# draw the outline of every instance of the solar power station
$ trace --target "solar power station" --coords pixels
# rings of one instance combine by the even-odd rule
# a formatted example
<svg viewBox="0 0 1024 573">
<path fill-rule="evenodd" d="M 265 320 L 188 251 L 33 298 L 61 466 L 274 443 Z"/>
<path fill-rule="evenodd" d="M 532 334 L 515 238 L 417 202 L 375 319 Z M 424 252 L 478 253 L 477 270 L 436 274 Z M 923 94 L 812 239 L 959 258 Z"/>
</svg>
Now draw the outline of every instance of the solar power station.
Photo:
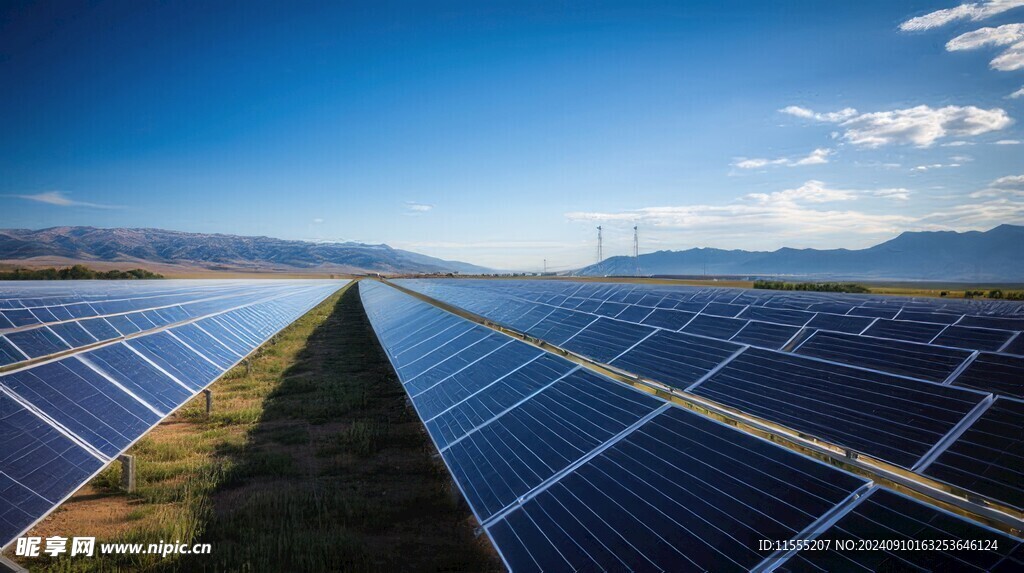
<svg viewBox="0 0 1024 573">
<path fill-rule="evenodd" d="M 345 285 L 346 281 L 274 280 L 242 281 L 166 281 L 148 282 L 65 281 L 0 283 L 0 546 L 5 546 L 42 518 L 151 429 L 286 326 Z"/>
<path fill-rule="evenodd" d="M 623 571 L 1024 570 L 1024 337 L 1024 307 L 1018 303 L 567 281 L 406 279 L 387 283 L 362 281 L 360 292 L 366 312 L 414 407 L 480 525 L 511 571 Z M 785 542 L 815 539 L 847 542 L 823 552 Z M 968 540 L 989 542 L 986 551 L 963 547 Z M 889 542 L 870 551 L 856 545 Z"/>
</svg>

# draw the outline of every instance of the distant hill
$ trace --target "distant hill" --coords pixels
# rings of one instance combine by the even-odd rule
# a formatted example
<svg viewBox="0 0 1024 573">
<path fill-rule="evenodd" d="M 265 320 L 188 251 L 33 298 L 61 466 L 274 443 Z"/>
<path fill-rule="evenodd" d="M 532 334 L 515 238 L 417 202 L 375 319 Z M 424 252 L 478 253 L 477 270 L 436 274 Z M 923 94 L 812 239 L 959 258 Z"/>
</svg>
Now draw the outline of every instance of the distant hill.
<svg viewBox="0 0 1024 573">
<path fill-rule="evenodd" d="M 791 276 L 827 279 L 861 279 L 1014 282 L 1024 281 L 1024 226 L 1002 225 L 985 232 L 905 232 L 895 238 L 870 248 L 858 250 L 839 249 L 825 250 L 784 248 L 771 252 L 697 248 L 684 251 L 660 251 L 639 256 L 642 275 L 696 275 Z M 590 276 L 635 274 L 636 264 L 632 257 L 618 256 L 580 270 L 579 274 Z"/>
<path fill-rule="evenodd" d="M 0 229 L 0 261 L 58 261 L 148 263 L 185 266 L 221 270 L 250 271 L 316 271 L 344 273 L 426 273 L 445 272 L 472 273 L 491 272 L 485 268 L 461 262 L 444 260 L 383 245 L 371 245 L 359 243 L 321 243 L 260 237 L 191 233 L 154 229 L 104 229 L 89 227 L 55 227 L 42 230 Z"/>
</svg>

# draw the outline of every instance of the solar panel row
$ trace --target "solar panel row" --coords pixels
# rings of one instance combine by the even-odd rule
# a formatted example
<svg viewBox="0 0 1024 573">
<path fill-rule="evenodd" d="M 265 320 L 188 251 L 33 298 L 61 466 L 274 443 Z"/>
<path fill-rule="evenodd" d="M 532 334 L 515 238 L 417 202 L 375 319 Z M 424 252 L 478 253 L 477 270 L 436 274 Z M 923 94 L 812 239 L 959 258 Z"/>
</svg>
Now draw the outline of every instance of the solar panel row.
<svg viewBox="0 0 1024 573">
<path fill-rule="evenodd" d="M 580 367 L 560 357 L 471 322 L 380 283 L 362 281 L 359 289 L 367 314 L 409 397 L 463 495 L 511 571 L 688 570 L 744 571 L 789 557 L 758 546 L 758 539 L 786 540 L 805 537 L 807 532 L 858 505 L 871 486 L 868 481 L 674 405 Z M 625 345 L 656 344 L 646 351 L 656 356 L 662 336 L 687 336 L 639 327 L 629 329 L 625 343 L 597 328 L 580 345 L 611 355 Z M 734 353 L 738 345 L 689 336 L 693 376 Z M 561 315 L 545 331 L 565 345 L 599 319 L 594 317 L 586 324 L 556 310 Z M 1010 555 L 1021 542 L 951 516 L 961 535 L 1001 540 L 1000 555 Z M 537 319 L 516 300 L 494 310 L 506 321 L 520 324 Z M 938 511 L 900 496 L 901 507 L 872 492 L 891 513 Z M 968 555 L 966 562 L 983 570 L 991 561 Z"/>
<path fill-rule="evenodd" d="M 204 307 L 201 317 L 183 316 L 189 322 L 164 328 L 152 327 L 137 337 L 116 341 L 0 374 L 0 545 L 5 545 L 64 500 L 110 461 L 170 413 L 190 399 L 270 337 L 338 289 L 343 282 L 254 282 L 231 289 L 237 296 L 217 301 L 221 311 L 211 314 L 212 307 Z M 39 297 L 28 287 L 26 297 Z M 201 294 L 201 285 L 189 295 Z"/>
<path fill-rule="evenodd" d="M 402 280 L 396 283 L 588 358 L 697 395 L 856 452 L 918 472 L 966 427 L 987 423 L 994 393 L 1000 405 L 1021 397 L 1024 386 L 1024 357 L 843 332 L 854 312 L 869 312 L 902 319 L 925 320 L 948 333 L 953 324 L 993 332 L 992 327 L 1017 328 L 1024 324 L 1020 303 L 977 304 L 911 299 L 842 296 L 825 293 L 765 293 L 727 289 L 542 281 Z M 984 484 L 962 472 L 932 470 L 927 475 L 1018 508 L 1022 506 L 1020 470 Z M 1024 440 L 1009 428 L 1024 427 L 1024 415 L 1015 414 L 1003 424 L 1004 433 L 973 455 L 973 462 L 998 466 L 1024 458 Z M 827 318 L 838 330 L 808 327 L 826 314 L 814 308 L 847 312 L 840 321 Z M 870 318 L 868 324 L 878 326 L 885 318 Z M 1002 331 L 1009 340 L 1018 331 Z M 601 308 L 615 314 L 614 319 L 601 313 Z M 991 313 L 968 316 L 967 311 Z"/>
<path fill-rule="evenodd" d="M 58 300 L 75 300 L 66 306 L 38 306 L 25 309 L 3 310 L 0 314 L 10 317 L 8 328 L 0 320 L 0 366 L 7 366 L 32 359 L 36 359 L 150 330 L 220 312 L 270 297 L 289 288 L 287 284 L 271 281 L 259 288 L 248 285 L 217 283 L 196 285 L 194 280 L 192 285 L 179 287 L 171 294 L 138 293 L 135 298 L 123 298 L 129 294 L 119 290 L 104 295 L 95 291 L 85 302 L 76 297 L 61 296 Z M 7 303 L 23 301 L 41 302 L 37 299 L 6 299 Z M 75 312 L 67 312 L 66 308 L 78 308 Z"/>
</svg>

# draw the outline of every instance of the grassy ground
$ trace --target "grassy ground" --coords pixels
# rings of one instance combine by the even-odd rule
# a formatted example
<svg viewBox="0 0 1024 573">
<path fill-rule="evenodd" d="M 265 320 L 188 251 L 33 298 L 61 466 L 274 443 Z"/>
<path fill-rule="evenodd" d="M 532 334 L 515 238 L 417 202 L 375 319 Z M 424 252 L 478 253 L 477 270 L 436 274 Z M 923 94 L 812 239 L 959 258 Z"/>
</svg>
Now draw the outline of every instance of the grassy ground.
<svg viewBox="0 0 1024 573">
<path fill-rule="evenodd" d="M 334 296 L 289 327 L 255 356 L 249 371 L 239 366 L 214 385 L 214 412 L 206 418 L 201 398 L 189 404 L 132 448 L 138 460 L 138 491 L 130 495 L 117 491 L 121 468 L 114 464 L 33 531 L 30 535 L 97 535 L 98 540 L 149 543 L 164 540 L 212 544 L 212 555 L 188 558 L 144 556 L 91 558 L 34 559 L 26 563 L 34 571 L 484 571 L 501 569 L 485 538 L 475 538 L 470 510 L 454 495 L 443 465 L 431 457 L 432 448 L 415 415 L 406 407 L 405 396 L 364 315 L 356 287 Z"/>
</svg>

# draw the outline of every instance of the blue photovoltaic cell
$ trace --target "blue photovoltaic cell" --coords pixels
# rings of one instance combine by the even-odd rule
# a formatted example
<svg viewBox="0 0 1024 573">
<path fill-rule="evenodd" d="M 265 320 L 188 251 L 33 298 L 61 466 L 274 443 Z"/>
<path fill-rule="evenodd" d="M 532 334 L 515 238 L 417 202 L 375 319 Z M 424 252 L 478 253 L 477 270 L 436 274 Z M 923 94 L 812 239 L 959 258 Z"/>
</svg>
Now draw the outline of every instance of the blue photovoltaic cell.
<svg viewBox="0 0 1024 573">
<path fill-rule="evenodd" d="M 784 345 L 799 331 L 799 327 L 752 321 L 729 340 L 734 342 L 756 346 L 775 350 L 779 349 Z"/>
<path fill-rule="evenodd" d="M 172 411 L 191 397 L 191 392 L 175 382 L 148 363 L 121 343 L 85 352 L 75 357 L 87 361 L 150 405 L 166 414 Z"/>
<path fill-rule="evenodd" d="M 1017 355 L 1024 355 L 1024 333 L 1018 333 L 1016 337 L 1012 339 L 1009 343 L 1000 350 L 1000 352 Z"/>
<path fill-rule="evenodd" d="M 750 348 L 745 351 L 691 391 L 697 394 L 757 416 L 909 469 L 984 398 L 984 394 L 811 360 L 794 355 Z"/>
<path fill-rule="evenodd" d="M 953 385 L 968 387 L 1018 398 L 1024 399 L 1024 357 L 987 353 L 980 353 L 970 364 L 967 368 L 954 379 Z"/>
<path fill-rule="evenodd" d="M 552 312 L 555 308 L 541 305 L 531 307 L 525 312 L 520 313 L 504 320 L 501 322 L 511 328 L 522 331 L 526 331 Z"/>
<path fill-rule="evenodd" d="M 85 346 L 96 343 L 98 341 L 82 327 L 77 323 L 72 322 L 68 323 L 52 324 L 47 327 L 74 348 Z"/>
<path fill-rule="evenodd" d="M 856 307 L 847 312 L 848 315 L 868 317 L 876 318 L 889 319 L 893 318 L 900 311 L 897 309 L 891 309 L 872 307 Z"/>
<path fill-rule="evenodd" d="M 988 351 L 997 351 L 1007 342 L 1014 333 L 1007 331 L 956 326 L 950 326 L 932 341 L 933 344 Z"/>
<path fill-rule="evenodd" d="M 487 386 L 482 388 L 470 397 L 432 418 L 426 416 L 426 427 L 435 440 L 439 449 L 443 450 L 452 442 L 516 405 L 520 401 L 563 376 L 575 367 L 566 360 L 542 352 L 540 357 L 528 362 Z"/>
<path fill-rule="evenodd" d="M 879 319 L 862 334 L 869 336 L 884 338 L 889 338 L 914 342 L 927 343 L 945 329 L 944 325 L 938 324 L 909 322 L 901 320 L 893 320 Z"/>
<path fill-rule="evenodd" d="M 242 358 L 198 328 L 193 323 L 173 328 L 168 331 L 180 339 L 191 348 L 209 359 L 225 370 L 229 368 Z"/>
<path fill-rule="evenodd" d="M 1024 429 L 1024 402 L 998 397 L 993 404 L 952 444 L 924 471 L 926 475 L 1009 504 L 1024 509 Z"/>
<path fill-rule="evenodd" d="M 530 335 L 556 345 L 560 345 L 598 318 L 597 316 L 561 309 L 557 309 L 526 332 Z"/>
<path fill-rule="evenodd" d="M 669 330 L 677 331 L 684 326 L 696 315 L 691 312 L 663 309 L 657 309 L 652 312 L 646 318 L 642 320 L 642 324 L 658 327 Z"/>
<path fill-rule="evenodd" d="M 689 324 L 682 329 L 682 332 L 726 340 L 732 337 L 741 329 L 745 326 L 747 321 L 739 319 L 698 315 L 691 320 Z"/>
<path fill-rule="evenodd" d="M 769 322 L 793 326 L 803 326 L 813 317 L 813 313 L 796 310 L 789 310 L 750 306 L 739 315 L 739 318 L 749 320 L 756 320 L 764 322 Z"/>
<path fill-rule="evenodd" d="M 105 316 L 106 321 L 116 329 L 123 336 L 136 333 L 141 331 L 141 329 L 124 315 Z"/>
<path fill-rule="evenodd" d="M 1024 330 L 1024 317 L 1019 317 L 1015 318 L 1007 317 L 979 316 L 965 316 L 956 324 L 959 326 L 980 327 L 1004 330 L 1020 331 Z"/>
<path fill-rule="evenodd" d="M 35 325 L 39 323 L 38 319 L 34 316 L 30 310 L 23 309 L 2 310 L 0 313 L 4 315 L 6 319 L 16 327 Z"/>
<path fill-rule="evenodd" d="M 821 329 L 856 334 L 860 333 L 872 323 L 873 319 L 865 317 L 851 316 L 834 314 L 820 313 L 815 316 L 806 326 Z"/>
<path fill-rule="evenodd" d="M 854 571 L 1003 571 L 1007 573 L 1024 570 L 1024 553 L 1021 541 L 891 491 L 876 488 L 818 538 L 833 541 L 827 550 L 803 550 L 784 562 L 777 570 L 784 572 Z M 863 549 L 841 550 L 837 541 L 850 542 L 855 549 L 863 541 L 872 542 L 889 539 L 895 547 L 910 540 L 930 542 L 969 540 L 980 542 L 994 541 L 994 549 L 955 551 L 931 550 L 924 551 L 870 550 Z"/>
<path fill-rule="evenodd" d="M 15 326 L 6 318 L 7 317 L 0 312 L 0 330 L 5 329 L 13 328 Z"/>
<path fill-rule="evenodd" d="M 961 318 L 962 314 L 939 313 L 908 310 L 905 309 L 896 316 L 896 320 L 905 321 L 932 323 L 947 325 L 955 323 Z"/>
<path fill-rule="evenodd" d="M 19 352 L 4 337 L 0 336 L 0 366 L 22 361 L 27 359 Z"/>
<path fill-rule="evenodd" d="M 411 378 L 434 364 L 436 360 L 423 360 L 431 353 L 444 346 L 446 352 L 464 348 L 472 343 L 483 339 L 485 330 L 457 317 L 453 316 L 457 320 L 448 322 L 440 327 L 430 327 L 401 340 L 391 348 L 392 357 L 395 361 L 395 365 L 404 377 Z"/>
<path fill-rule="evenodd" d="M 33 315 L 37 318 L 38 322 L 43 323 L 57 322 L 59 320 L 50 310 L 46 308 L 40 307 L 41 308 L 36 308 L 31 311 Z"/>
<path fill-rule="evenodd" d="M 179 341 L 166 332 L 159 332 L 131 340 L 127 344 L 142 354 L 179 380 L 196 390 L 202 389 L 223 373 L 223 370 L 195 353 Z"/>
<path fill-rule="evenodd" d="M 156 328 L 157 325 L 145 317 L 144 313 L 134 313 L 126 315 L 127 318 L 142 331 L 144 331 Z"/>
<path fill-rule="evenodd" d="M 439 383 L 414 396 L 413 400 L 419 414 L 424 420 L 428 420 L 444 411 L 510 372 L 541 355 L 544 352 L 521 342 L 513 342 L 500 347 L 476 362 L 453 374 Z"/>
<path fill-rule="evenodd" d="M 121 335 L 118 331 L 103 318 L 93 318 L 80 321 L 77 323 L 91 334 L 99 341 L 112 340 L 120 337 Z"/>
<path fill-rule="evenodd" d="M 0 377 L 0 384 L 7 387 L 107 456 L 115 456 L 135 439 L 159 421 L 159 417 L 137 400 L 73 357 Z"/>
<path fill-rule="evenodd" d="M 450 330 L 452 336 L 427 337 L 423 343 L 412 347 L 403 354 L 397 354 L 399 361 L 409 358 L 407 362 L 399 365 L 397 369 L 403 380 L 407 384 L 414 380 L 419 376 L 465 349 L 481 342 L 490 336 L 491 330 L 463 321 L 463 323 Z"/>
<path fill-rule="evenodd" d="M 244 341 L 236 335 L 223 326 L 209 318 L 198 320 L 195 324 L 214 338 L 227 346 L 238 355 L 243 357 L 251 352 L 254 346 Z"/>
<path fill-rule="evenodd" d="M 914 343 L 819 331 L 797 348 L 796 353 L 824 359 L 937 382 L 943 382 L 959 367 L 970 354 L 968 351 L 929 346 Z"/>
<path fill-rule="evenodd" d="M 440 357 L 432 354 L 431 358 L 442 358 L 440 361 L 421 374 L 409 380 L 405 386 L 409 394 L 415 398 L 416 396 L 464 369 L 468 368 L 476 362 L 492 355 L 502 347 L 512 343 L 512 338 L 496 333 L 489 333 L 478 342 L 448 356 Z"/>
<path fill-rule="evenodd" d="M 713 303 L 708 303 L 704 309 L 700 311 L 702 313 L 716 316 L 729 317 L 735 317 L 741 313 L 745 308 L 744 305 L 725 303 L 711 302 Z"/>
<path fill-rule="evenodd" d="M 101 467 L 101 462 L 62 434 L 4 394 L 0 392 L 0 543 L 6 543 L 47 512 Z"/>
<path fill-rule="evenodd" d="M 62 341 L 51 331 L 46 326 L 33 329 L 7 333 L 5 337 L 31 358 L 38 358 L 70 349 L 70 347 Z"/>
<path fill-rule="evenodd" d="M 615 317 L 629 306 L 621 303 L 605 301 L 593 312 L 596 314 L 609 317 Z"/>
<path fill-rule="evenodd" d="M 486 520 L 527 492 L 628 427 L 662 403 L 655 398 L 585 371 L 577 370 L 505 414 L 450 445 L 443 455 L 479 519 Z"/>
<path fill-rule="evenodd" d="M 684 389 L 699 379 L 739 349 L 740 345 L 679 333 L 660 331 L 610 363 L 614 366 L 652 380 Z"/>
<path fill-rule="evenodd" d="M 678 408 L 669 408 L 487 528 L 512 572 L 610 571 L 749 571 L 771 553 L 758 549 L 758 539 L 790 539 L 867 482 L 862 479 Z"/>
<path fill-rule="evenodd" d="M 655 332 L 654 328 L 614 320 L 605 318 L 601 318 L 561 345 L 566 349 L 601 362 L 608 362 L 641 340 Z"/>
<path fill-rule="evenodd" d="M 620 320 L 636 323 L 641 323 L 654 309 L 648 307 L 636 306 L 630 306 L 616 317 Z"/>
</svg>

